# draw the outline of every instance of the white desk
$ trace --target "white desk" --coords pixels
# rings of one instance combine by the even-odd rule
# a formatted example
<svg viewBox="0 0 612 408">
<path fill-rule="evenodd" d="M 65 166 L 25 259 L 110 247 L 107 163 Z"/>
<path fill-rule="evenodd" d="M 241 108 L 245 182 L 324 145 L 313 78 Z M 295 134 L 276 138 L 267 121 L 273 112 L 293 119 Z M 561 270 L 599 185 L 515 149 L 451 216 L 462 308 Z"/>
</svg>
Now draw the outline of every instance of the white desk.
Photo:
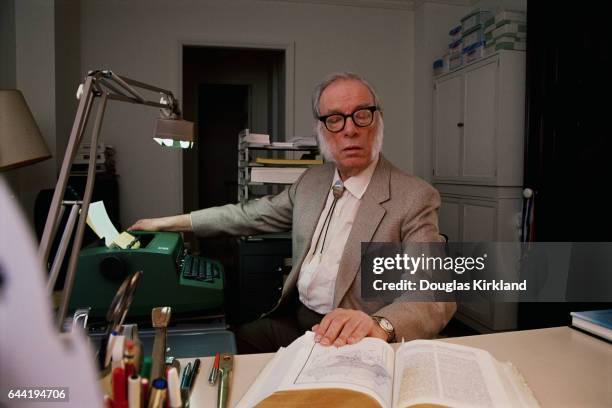
<svg viewBox="0 0 612 408">
<path fill-rule="evenodd" d="M 499 361 L 511 361 L 519 370 L 531 388 L 542 407 L 612 407 L 612 345 L 567 327 L 552 328 L 452 338 L 438 340 L 452 343 L 481 348 L 488 351 Z M 230 406 L 234 406 L 245 393 L 260 371 L 272 357 L 272 352 L 267 354 L 236 355 L 229 401 Z M 192 407 L 215 407 L 217 399 L 217 387 L 209 385 L 207 381 L 213 361 L 212 357 L 201 358 L 201 369 L 196 381 L 191 400 Z M 182 359 L 181 364 L 186 364 L 190 359 Z"/>
</svg>

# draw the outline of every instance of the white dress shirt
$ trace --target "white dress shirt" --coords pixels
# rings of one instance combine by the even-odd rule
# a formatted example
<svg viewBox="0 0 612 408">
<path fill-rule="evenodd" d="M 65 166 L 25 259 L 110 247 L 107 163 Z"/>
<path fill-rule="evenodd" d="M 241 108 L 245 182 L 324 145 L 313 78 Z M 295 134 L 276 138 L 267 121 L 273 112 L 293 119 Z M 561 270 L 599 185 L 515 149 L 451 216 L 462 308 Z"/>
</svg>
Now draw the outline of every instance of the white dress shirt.
<svg viewBox="0 0 612 408">
<path fill-rule="evenodd" d="M 331 187 L 340 178 L 337 168 L 335 172 L 325 206 L 321 214 L 311 242 L 309 250 L 302 264 L 297 285 L 301 302 L 312 310 L 322 314 L 327 314 L 333 310 L 334 291 L 340 262 L 343 254 L 344 248 L 360 205 L 362 197 L 370 182 L 378 161 L 378 157 L 369 166 L 356 176 L 351 177 L 344 181 L 345 192 L 337 201 L 330 220 L 327 235 L 323 229 L 325 221 L 334 200 Z"/>
</svg>

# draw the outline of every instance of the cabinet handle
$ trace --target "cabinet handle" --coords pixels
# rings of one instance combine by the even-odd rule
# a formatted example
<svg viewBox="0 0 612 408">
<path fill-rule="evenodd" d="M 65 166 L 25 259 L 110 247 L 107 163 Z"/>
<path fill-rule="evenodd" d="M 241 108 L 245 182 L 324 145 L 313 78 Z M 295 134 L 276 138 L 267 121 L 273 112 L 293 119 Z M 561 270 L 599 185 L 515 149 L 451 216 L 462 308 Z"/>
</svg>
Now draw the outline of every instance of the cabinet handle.
<svg viewBox="0 0 612 408">
<path fill-rule="evenodd" d="M 458 124 L 457 122 L 457 127 L 462 128 L 464 127 L 464 123 L 463 122 L 459 122 Z"/>
</svg>

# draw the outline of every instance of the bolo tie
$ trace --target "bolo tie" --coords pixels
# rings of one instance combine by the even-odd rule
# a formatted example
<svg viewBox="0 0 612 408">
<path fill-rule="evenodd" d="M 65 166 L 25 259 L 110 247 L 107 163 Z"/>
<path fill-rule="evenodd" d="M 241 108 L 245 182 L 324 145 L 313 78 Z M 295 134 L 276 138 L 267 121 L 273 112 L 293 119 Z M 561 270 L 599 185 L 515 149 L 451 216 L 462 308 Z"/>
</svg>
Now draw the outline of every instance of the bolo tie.
<svg viewBox="0 0 612 408">
<path fill-rule="evenodd" d="M 343 195 L 345 188 L 343 184 L 342 180 L 337 180 L 332 186 L 331 190 L 334 198 L 329 210 L 325 218 L 324 223 L 322 227 L 314 247 L 313 256 L 316 250 L 324 228 L 325 232 L 323 236 L 323 242 L 321 246 L 320 253 L 322 254 L 328 230 L 331 223 L 331 217 L 335 208 L 337 202 L 339 198 Z"/>
</svg>

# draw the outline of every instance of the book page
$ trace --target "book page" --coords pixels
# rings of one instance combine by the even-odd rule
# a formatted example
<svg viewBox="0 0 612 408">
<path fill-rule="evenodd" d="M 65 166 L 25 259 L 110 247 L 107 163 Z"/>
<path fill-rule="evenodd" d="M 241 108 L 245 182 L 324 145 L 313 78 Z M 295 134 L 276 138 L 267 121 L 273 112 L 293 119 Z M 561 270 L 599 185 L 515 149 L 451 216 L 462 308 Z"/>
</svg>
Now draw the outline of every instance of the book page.
<svg viewBox="0 0 612 408">
<path fill-rule="evenodd" d="M 494 364 L 495 360 L 486 351 L 468 347 L 436 342 L 417 340 L 402 345 L 396 352 L 394 400 L 394 407 L 407 407 L 418 404 L 436 404 L 457 407 L 476 407 L 509 406 L 510 402 L 499 378 L 498 370 Z"/>
<path fill-rule="evenodd" d="M 340 388 L 358 391 L 369 395 L 385 407 L 391 407 L 394 360 L 393 349 L 385 342 L 379 339 L 367 338 L 354 345 L 349 345 L 338 348 L 332 346 L 326 347 L 314 342 L 314 333 L 308 332 L 282 351 L 282 356 L 273 360 L 265 369 L 239 403 L 238 407 L 252 407 L 275 391 L 288 391 L 327 388 Z"/>
<path fill-rule="evenodd" d="M 532 391 L 527 384 L 519 371 L 509 362 L 503 362 L 494 361 L 500 377 L 504 379 L 502 382 L 504 387 L 510 399 L 512 406 L 517 406 L 533 408 L 539 407 L 539 404 Z"/>
<path fill-rule="evenodd" d="M 343 346 L 338 348 L 332 346 L 326 347 L 314 342 L 307 360 L 303 365 L 293 384 L 292 389 L 301 388 L 346 388 L 364 392 L 370 395 L 380 402 L 385 407 L 391 406 L 392 394 L 394 355 L 392 348 L 385 342 L 379 339 L 371 338 L 365 338 L 356 344 Z"/>
</svg>

